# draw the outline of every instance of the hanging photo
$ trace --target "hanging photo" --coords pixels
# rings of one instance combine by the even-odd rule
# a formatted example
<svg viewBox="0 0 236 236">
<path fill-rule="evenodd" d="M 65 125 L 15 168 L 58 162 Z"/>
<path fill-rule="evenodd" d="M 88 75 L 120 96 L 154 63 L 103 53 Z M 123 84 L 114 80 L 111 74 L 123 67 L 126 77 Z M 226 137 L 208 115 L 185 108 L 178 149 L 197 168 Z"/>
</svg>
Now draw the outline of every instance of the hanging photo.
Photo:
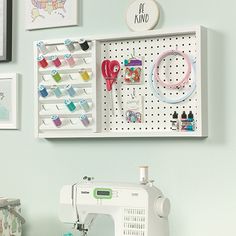
<svg viewBox="0 0 236 236">
<path fill-rule="evenodd" d="M 11 61 L 12 55 L 12 0 L 0 0 L 0 62 L 9 61 Z"/>
<path fill-rule="evenodd" d="M 48 28 L 68 26 L 78 25 L 78 0 L 25 0 L 25 9 L 26 25 L 26 29 L 29 30 Z"/>
<path fill-rule="evenodd" d="M 18 83 L 17 74 L 0 74 L 0 129 L 17 129 L 18 127 L 17 116 L 17 112 L 18 94 Z"/>
</svg>

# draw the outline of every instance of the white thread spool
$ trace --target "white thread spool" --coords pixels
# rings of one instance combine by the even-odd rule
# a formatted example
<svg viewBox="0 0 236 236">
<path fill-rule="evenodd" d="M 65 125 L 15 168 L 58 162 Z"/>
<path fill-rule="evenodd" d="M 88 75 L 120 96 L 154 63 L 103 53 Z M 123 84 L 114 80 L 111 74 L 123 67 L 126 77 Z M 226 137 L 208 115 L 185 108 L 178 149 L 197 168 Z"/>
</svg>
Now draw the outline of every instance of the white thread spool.
<svg viewBox="0 0 236 236">
<path fill-rule="evenodd" d="M 140 166 L 140 184 L 147 184 L 148 182 L 148 166 Z"/>
</svg>

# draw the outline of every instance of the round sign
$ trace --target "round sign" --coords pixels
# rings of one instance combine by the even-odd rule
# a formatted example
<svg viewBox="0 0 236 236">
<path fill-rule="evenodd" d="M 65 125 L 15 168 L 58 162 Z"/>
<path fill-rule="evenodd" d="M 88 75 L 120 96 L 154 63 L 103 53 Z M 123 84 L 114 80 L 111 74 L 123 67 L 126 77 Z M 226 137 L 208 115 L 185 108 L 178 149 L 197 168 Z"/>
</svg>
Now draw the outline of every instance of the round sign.
<svg viewBox="0 0 236 236">
<path fill-rule="evenodd" d="M 153 29 L 157 24 L 159 20 L 160 12 L 158 5 L 155 0 L 136 0 L 128 7 L 126 19 L 128 27 L 132 30 L 135 31 L 143 31 Z"/>
</svg>

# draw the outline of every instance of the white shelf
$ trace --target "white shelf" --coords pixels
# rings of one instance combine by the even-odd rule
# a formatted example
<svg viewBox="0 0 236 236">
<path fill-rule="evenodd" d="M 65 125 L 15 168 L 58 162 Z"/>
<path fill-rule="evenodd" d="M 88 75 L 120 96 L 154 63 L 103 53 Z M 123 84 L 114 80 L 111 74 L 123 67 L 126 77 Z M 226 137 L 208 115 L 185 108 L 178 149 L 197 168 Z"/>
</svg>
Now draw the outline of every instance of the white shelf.
<svg viewBox="0 0 236 236">
<path fill-rule="evenodd" d="M 91 113 L 92 112 L 87 112 L 87 113 L 82 110 L 75 111 L 73 112 L 68 111 L 70 110 L 66 111 L 62 110 L 63 111 L 53 110 L 55 111 L 48 112 L 40 111 L 39 115 L 41 118 L 44 117 L 51 117 L 53 115 L 59 115 L 61 117 L 71 117 L 69 118 L 73 117 L 77 118 L 81 116 L 79 115 L 85 114 L 90 115 Z"/>
<path fill-rule="evenodd" d="M 84 99 L 89 101 L 90 103 L 91 101 L 91 97 L 90 95 L 86 95 L 82 94 L 83 95 L 73 97 L 73 98 L 68 96 L 68 95 L 60 97 L 61 98 L 58 98 L 54 96 L 50 96 L 45 98 L 41 97 L 39 98 L 39 102 L 42 104 L 55 104 L 53 103 L 57 104 L 64 103 L 65 99 L 66 99 L 70 98 L 69 99 L 74 102 L 78 102 L 80 99 Z"/>
<path fill-rule="evenodd" d="M 45 55 L 44 56 L 46 60 L 49 60 L 51 56 L 55 56 L 56 55 L 59 59 L 64 60 L 64 55 L 67 54 L 71 54 L 75 59 L 84 58 L 91 58 L 92 56 L 92 51 L 90 50 L 85 52 L 83 51 L 76 51 L 72 53 L 66 50 L 64 51 L 56 51 L 49 53 L 48 53 Z"/>
<path fill-rule="evenodd" d="M 47 69 L 39 68 L 37 60 L 35 60 L 35 69 L 36 87 L 37 91 L 35 95 L 36 107 L 36 136 L 42 138 L 91 138 L 130 137 L 184 137 L 188 138 L 195 137 L 206 137 L 208 124 L 207 115 L 207 43 L 206 38 L 207 32 L 205 28 L 199 26 L 191 28 L 172 30 L 156 30 L 145 32 L 134 32 L 123 35 L 97 36 L 83 37 L 92 41 L 90 51 L 86 52 L 79 50 L 71 53 L 78 63 L 78 60 L 85 58 L 90 61 L 90 64 L 78 64 L 72 69 L 64 63 L 63 55 L 69 53 L 63 44 L 64 39 L 48 40 L 43 41 L 52 49 L 58 46 L 58 51 L 52 51 L 46 55 L 46 59 L 53 55 L 58 56 L 63 62 L 63 66 L 59 68 L 55 68 L 51 63 Z M 187 53 L 192 57 L 196 58 L 196 77 L 197 87 L 195 92 L 190 99 L 178 104 L 169 104 L 161 102 L 153 94 L 153 92 L 149 85 L 150 67 L 156 60 L 158 55 L 167 50 L 175 49 L 178 44 L 178 49 Z M 86 95 L 80 95 L 70 99 L 74 102 L 81 98 L 92 101 L 93 106 L 88 115 L 93 121 L 88 129 L 84 127 L 64 123 L 62 127 L 58 129 L 53 124 L 49 125 L 42 124 L 42 120 L 47 119 L 52 115 L 56 114 L 61 116 L 65 120 L 76 118 L 84 112 L 80 109 L 72 113 L 66 108 L 61 110 L 51 109 L 45 111 L 41 110 L 42 105 L 63 105 L 64 99 L 68 97 L 67 94 L 60 98 L 53 96 L 50 89 L 53 85 L 59 86 L 63 90 L 67 84 L 71 84 L 76 89 L 86 89 L 91 91 Z M 110 103 L 104 80 L 102 77 L 101 66 L 103 60 L 118 60 L 120 63 L 129 58 L 133 52 L 135 49 L 135 54 L 144 58 L 143 63 L 143 82 L 139 85 L 125 85 L 123 82 L 124 68 L 122 67 L 116 83 L 114 84 L 113 95 L 114 115 L 110 110 Z M 126 99 L 130 97 L 134 87 L 136 95 L 143 96 L 143 123 L 139 124 L 127 124 L 124 117 L 125 109 L 124 105 Z M 170 126 L 171 115 L 176 110 L 180 116 L 183 111 L 189 112 L 193 111 L 195 117 L 197 130 L 193 132 L 176 132 L 170 131 Z M 81 79 L 78 71 L 82 69 L 90 70 L 92 73 L 91 80 L 86 82 Z M 49 96 L 45 99 L 38 96 L 38 88 L 39 84 L 44 85 L 49 91 Z M 57 84 L 50 75 L 51 69 L 57 69 L 64 79 Z M 186 66 L 182 64 L 184 66 L 173 67 L 174 74 L 182 75 L 183 71 Z M 35 43 L 35 57 L 36 59 L 39 53 Z M 167 95 L 172 96 L 178 96 L 167 90 Z M 70 40 L 77 41 L 75 38 Z M 79 49 L 78 45 L 75 46 Z"/>
<path fill-rule="evenodd" d="M 46 125 L 44 124 L 41 125 L 39 129 L 42 131 L 58 131 L 56 132 L 63 130 L 63 131 L 74 130 L 82 130 L 86 131 L 91 130 L 92 126 L 92 120 L 90 117 L 89 122 L 90 120 L 90 125 L 86 127 L 85 127 L 79 119 L 76 124 L 72 124 L 68 119 L 62 119 L 62 126 L 60 127 L 56 127 L 51 121 L 51 123 Z"/>
<path fill-rule="evenodd" d="M 48 88 L 49 87 L 56 86 L 60 87 L 64 87 L 68 85 L 69 84 L 76 88 L 88 88 L 92 86 L 92 82 L 90 81 L 87 82 L 82 80 L 83 79 L 78 80 L 74 81 L 76 80 L 64 80 L 58 83 L 54 81 L 53 80 L 53 79 L 49 81 L 42 81 L 41 80 L 40 85 L 42 85 Z"/>
<path fill-rule="evenodd" d="M 70 130 L 67 133 L 65 129 L 64 132 L 59 135 L 58 133 L 53 132 L 41 133 L 39 134 L 39 138 L 54 138 L 52 139 L 58 138 L 56 139 L 65 138 L 128 138 L 126 137 L 138 138 L 142 137 L 143 138 L 165 138 L 169 137 L 176 138 L 202 138 L 202 134 L 198 132 L 190 133 L 183 133 L 177 132 L 179 133 L 167 132 L 126 132 L 120 133 L 112 132 L 92 133 L 85 130 L 82 132 L 75 130 Z"/>
<path fill-rule="evenodd" d="M 77 117 L 81 115 L 82 114 L 90 114 L 92 113 L 93 105 L 90 101 L 89 103 L 90 109 L 88 112 L 86 112 L 78 105 L 80 104 L 76 104 L 76 110 L 72 112 L 62 103 L 51 104 L 51 106 L 47 109 L 46 104 L 45 107 L 46 110 L 40 110 L 39 115 L 40 117 L 45 116 L 60 115 L 60 117 Z M 61 106 L 59 107 L 62 109 L 57 109 L 57 104 Z M 44 106 L 43 104 L 42 106 Z"/>
<path fill-rule="evenodd" d="M 50 75 L 50 74 L 52 70 L 56 70 L 61 74 L 68 74 L 79 73 L 79 71 L 84 70 L 89 71 L 87 72 L 91 72 L 91 66 L 87 64 L 83 65 L 79 65 L 72 67 L 66 65 L 58 67 L 58 68 L 52 65 L 47 67 L 48 68 L 41 68 L 39 69 L 39 73 L 42 75 Z"/>
</svg>

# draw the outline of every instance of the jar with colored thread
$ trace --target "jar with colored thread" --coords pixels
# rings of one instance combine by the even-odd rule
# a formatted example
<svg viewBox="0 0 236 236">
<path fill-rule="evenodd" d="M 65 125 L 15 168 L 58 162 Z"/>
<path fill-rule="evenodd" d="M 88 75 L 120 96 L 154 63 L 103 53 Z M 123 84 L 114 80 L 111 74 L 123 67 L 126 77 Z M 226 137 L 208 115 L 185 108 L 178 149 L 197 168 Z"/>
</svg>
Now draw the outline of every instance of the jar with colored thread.
<svg viewBox="0 0 236 236">
<path fill-rule="evenodd" d="M 75 97 L 76 96 L 76 92 L 72 85 L 67 85 L 66 88 L 66 90 L 69 96 L 71 97 Z"/>
<path fill-rule="evenodd" d="M 74 102 L 69 99 L 66 99 L 64 102 L 68 109 L 72 112 L 76 110 L 76 106 L 75 106 Z"/>
<path fill-rule="evenodd" d="M 79 101 L 80 106 L 85 112 L 89 112 L 90 108 L 90 107 L 87 100 L 83 99 L 82 99 L 80 100 Z"/>
<path fill-rule="evenodd" d="M 39 91 L 40 95 L 44 98 L 48 96 L 48 92 L 46 88 L 47 87 L 45 87 L 42 85 L 39 86 Z"/>
<path fill-rule="evenodd" d="M 90 122 L 87 115 L 83 114 L 80 116 L 80 119 L 82 123 L 85 127 L 89 126 Z"/>
<path fill-rule="evenodd" d="M 66 54 L 65 53 L 64 58 L 70 67 L 74 67 L 76 63 L 72 55 L 70 54 Z"/>
<path fill-rule="evenodd" d="M 60 60 L 57 56 L 51 56 L 50 59 L 52 62 L 56 67 L 60 67 L 62 64 Z"/>
<path fill-rule="evenodd" d="M 43 41 L 39 41 L 37 44 L 38 49 L 40 50 L 43 55 L 44 53 L 44 55 L 48 53 L 48 50 L 46 46 Z"/>
<path fill-rule="evenodd" d="M 87 71 L 85 70 L 81 71 L 80 70 L 80 74 L 83 80 L 85 81 L 89 81 L 90 79 L 90 77 Z"/>
<path fill-rule="evenodd" d="M 51 75 L 56 82 L 60 82 L 62 78 L 61 77 L 58 71 L 56 70 L 52 70 L 51 73 Z"/>
<path fill-rule="evenodd" d="M 55 115 L 51 117 L 52 120 L 55 126 L 59 128 L 60 126 L 61 128 L 62 122 L 59 116 L 57 115 Z"/>
<path fill-rule="evenodd" d="M 57 86 L 54 86 L 53 85 L 52 90 L 54 94 L 57 98 L 60 98 L 62 95 L 61 89 Z"/>
<path fill-rule="evenodd" d="M 75 47 L 73 42 L 69 39 L 66 39 L 64 42 L 64 44 L 66 47 L 70 52 L 74 52 L 75 51 Z"/>
<path fill-rule="evenodd" d="M 39 66 L 43 68 L 46 68 L 48 65 L 48 63 L 44 56 L 40 55 L 42 56 L 40 56 L 37 58 Z"/>
</svg>

